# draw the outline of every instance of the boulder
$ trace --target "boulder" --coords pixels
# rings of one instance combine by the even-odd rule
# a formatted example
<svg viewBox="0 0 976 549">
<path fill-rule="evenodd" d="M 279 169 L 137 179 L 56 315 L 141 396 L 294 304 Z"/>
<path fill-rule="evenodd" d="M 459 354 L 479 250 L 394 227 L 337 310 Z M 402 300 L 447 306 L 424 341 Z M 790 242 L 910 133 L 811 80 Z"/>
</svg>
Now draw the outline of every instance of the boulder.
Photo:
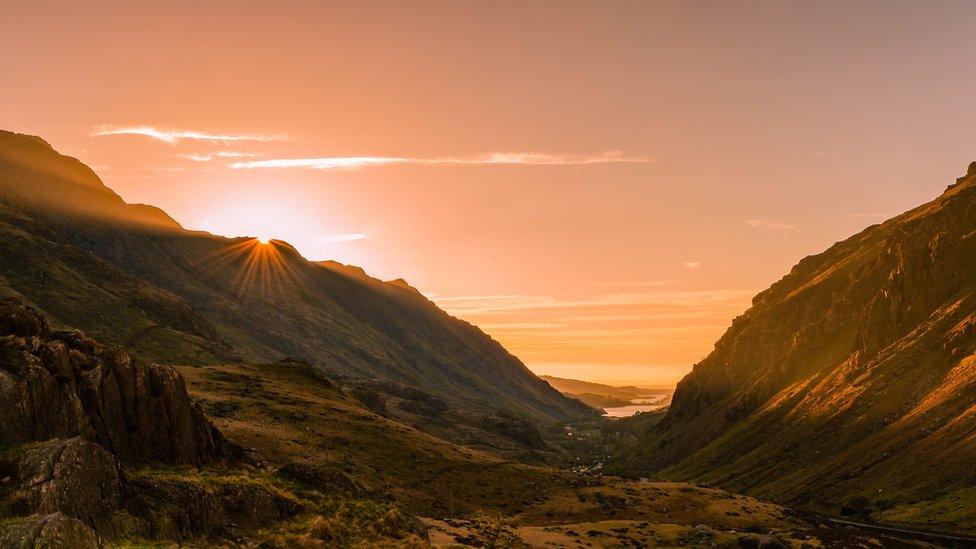
<svg viewBox="0 0 976 549">
<path fill-rule="evenodd" d="M 354 479 L 334 465 L 320 463 L 292 462 L 280 468 L 277 473 L 281 477 L 305 484 L 325 494 L 340 494 L 354 496 L 361 496 L 369 493 L 371 489 L 364 484 Z"/>
<path fill-rule="evenodd" d="M 131 498 L 127 503 L 127 508 L 138 523 L 146 525 L 143 537 L 176 541 L 180 542 L 200 536 L 216 539 L 233 540 L 240 537 L 240 527 L 261 528 L 304 511 L 300 503 L 258 484 L 248 482 L 206 483 L 190 480 L 138 478 L 131 481 Z"/>
<path fill-rule="evenodd" d="M 56 549 L 69 547 L 75 549 L 101 548 L 103 544 L 97 534 L 81 521 L 68 517 L 61 513 L 51 514 L 31 517 L 24 521 L 10 526 L 0 535 L 0 549 Z"/>
<path fill-rule="evenodd" d="M 62 514 L 68 517 L 80 520 L 90 527 L 104 534 L 109 533 L 111 517 L 121 508 L 123 495 L 123 478 L 117 460 L 99 445 L 77 438 L 66 440 L 55 440 L 30 449 L 21 457 L 18 467 L 19 487 L 10 498 L 17 508 L 28 513 L 42 515 Z"/>
<path fill-rule="evenodd" d="M 414 536 L 425 542 L 429 542 L 429 532 L 427 526 L 419 518 L 402 512 L 395 508 L 389 511 L 377 521 L 376 528 L 377 532 L 385 536 L 396 539 L 408 539 Z"/>
</svg>

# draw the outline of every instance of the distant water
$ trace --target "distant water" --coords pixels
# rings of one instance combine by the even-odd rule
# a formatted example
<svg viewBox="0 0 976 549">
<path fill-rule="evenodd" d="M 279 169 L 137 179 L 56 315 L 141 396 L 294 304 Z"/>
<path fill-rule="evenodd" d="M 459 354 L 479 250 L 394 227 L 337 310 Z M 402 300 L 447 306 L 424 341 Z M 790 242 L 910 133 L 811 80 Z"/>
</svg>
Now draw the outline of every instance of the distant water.
<svg viewBox="0 0 976 549">
<path fill-rule="evenodd" d="M 663 405 L 635 404 L 617 407 L 608 407 L 604 408 L 608 417 L 615 418 L 629 417 L 639 412 L 646 412 L 660 409 L 664 407 Z"/>
</svg>

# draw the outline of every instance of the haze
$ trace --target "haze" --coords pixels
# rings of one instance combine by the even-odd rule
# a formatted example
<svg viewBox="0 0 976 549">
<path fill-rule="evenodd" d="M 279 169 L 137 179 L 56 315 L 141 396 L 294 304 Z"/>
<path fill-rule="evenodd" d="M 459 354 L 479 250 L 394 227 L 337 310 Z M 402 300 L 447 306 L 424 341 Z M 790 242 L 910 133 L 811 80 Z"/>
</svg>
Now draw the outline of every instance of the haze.
<svg viewBox="0 0 976 549">
<path fill-rule="evenodd" d="M 339 4 L 280 2 L 238 11 L 236 3 L 137 3 L 5 3 L 0 18 L 0 119 L 4 128 L 43 136 L 60 150 L 84 160 L 125 200 L 159 205 L 187 228 L 288 240 L 307 257 L 352 263 L 383 279 L 403 277 L 449 311 L 484 328 L 538 373 L 602 382 L 651 385 L 672 384 L 708 351 L 753 295 L 806 255 L 938 194 L 973 157 L 976 5 L 963 2 L 884 2 L 752 2 L 478 3 L 472 2 Z"/>
</svg>

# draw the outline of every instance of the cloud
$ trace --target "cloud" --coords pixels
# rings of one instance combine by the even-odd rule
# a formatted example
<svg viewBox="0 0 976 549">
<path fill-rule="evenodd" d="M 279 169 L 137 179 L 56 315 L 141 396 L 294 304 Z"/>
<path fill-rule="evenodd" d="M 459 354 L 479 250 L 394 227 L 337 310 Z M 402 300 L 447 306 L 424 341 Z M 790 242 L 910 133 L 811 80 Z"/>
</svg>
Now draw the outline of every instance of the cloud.
<svg viewBox="0 0 976 549">
<path fill-rule="evenodd" d="M 236 162 L 229 165 L 235 169 L 276 169 L 298 168 L 324 170 L 341 169 L 352 169 L 395 164 L 448 166 L 453 165 L 526 165 L 549 166 L 576 166 L 613 163 L 649 163 L 651 159 L 644 157 L 629 157 L 617 150 L 597 154 L 585 155 L 550 154 L 544 153 L 494 152 L 464 157 L 447 156 L 430 158 L 379 156 L 362 156 L 272 159 L 265 160 Z"/>
<path fill-rule="evenodd" d="M 503 331 L 512 330 L 532 330 L 558 328 L 563 326 L 564 324 L 539 322 L 512 322 L 508 323 L 484 323 L 480 325 L 480 328 L 487 330 Z"/>
<path fill-rule="evenodd" d="M 731 320 L 749 306 L 755 291 L 731 289 L 696 290 L 651 287 L 643 290 L 564 297 L 513 293 L 480 295 L 428 296 L 445 311 L 481 327 L 527 363 L 562 361 L 567 362 L 601 361 L 606 364 L 645 362 L 649 364 L 665 362 L 691 364 L 711 349 L 715 341 L 728 327 Z"/>
<path fill-rule="evenodd" d="M 286 140 L 284 136 L 245 134 L 216 134 L 193 130 L 162 129 L 144 125 L 140 126 L 129 126 L 102 124 L 94 127 L 89 134 L 95 137 L 104 136 L 142 136 L 172 144 L 187 140 L 214 142 L 261 142 Z"/>
<path fill-rule="evenodd" d="M 212 160 L 215 158 L 251 158 L 261 156 L 257 154 L 233 151 L 219 151 L 219 152 L 208 154 L 179 154 L 178 157 L 198 162 L 207 162 Z"/>
<path fill-rule="evenodd" d="M 358 157 L 332 157 L 310 158 L 273 159 L 254 161 L 233 162 L 230 166 L 235 169 L 284 168 L 302 168 L 323 170 L 338 169 L 353 169 L 378 165 L 412 163 L 410 158 L 360 156 Z"/>
<path fill-rule="evenodd" d="M 795 225 L 783 223 L 766 221 L 757 219 L 750 219 L 745 221 L 745 224 L 751 227 L 787 232 L 795 232 L 799 228 Z"/>
<path fill-rule="evenodd" d="M 681 265 L 690 270 L 695 271 L 700 270 L 701 266 L 701 262 L 686 262 Z"/>
<path fill-rule="evenodd" d="M 341 243 L 362 240 L 366 239 L 366 233 L 340 233 L 342 234 L 329 235 L 321 238 L 321 240 L 327 243 Z"/>
<path fill-rule="evenodd" d="M 428 294 L 430 299 L 452 314 L 465 315 L 480 315 L 506 313 L 514 311 L 583 309 L 595 308 L 646 307 L 697 307 L 721 304 L 727 304 L 739 307 L 755 294 L 755 290 L 720 290 L 682 291 L 655 291 L 606 294 L 584 299 L 557 299 L 552 297 L 515 294 L 457 296 L 442 297 Z"/>
</svg>

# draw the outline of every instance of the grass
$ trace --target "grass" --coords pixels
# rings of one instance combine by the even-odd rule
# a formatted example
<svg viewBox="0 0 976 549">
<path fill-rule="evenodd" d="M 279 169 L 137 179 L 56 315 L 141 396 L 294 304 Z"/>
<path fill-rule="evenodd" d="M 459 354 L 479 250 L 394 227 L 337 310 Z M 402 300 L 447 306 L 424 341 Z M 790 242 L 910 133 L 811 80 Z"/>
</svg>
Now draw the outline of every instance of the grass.
<svg viewBox="0 0 976 549">
<path fill-rule="evenodd" d="M 881 523 L 946 532 L 976 532 L 976 488 L 966 488 L 952 491 L 939 497 L 922 501 L 883 505 L 871 513 L 870 518 Z"/>
<path fill-rule="evenodd" d="M 302 363 L 278 365 L 234 364 L 205 368 L 182 367 L 190 393 L 209 409 L 218 407 L 225 412 L 213 420 L 229 438 L 257 450 L 274 467 L 294 461 L 331 464 L 373 489 L 373 498 L 322 497 L 299 483 L 283 484 L 276 476 L 261 472 L 251 472 L 247 482 L 269 482 L 295 496 L 315 502 L 312 510 L 259 535 L 295 546 L 327 546 L 334 543 L 346 544 L 350 528 L 377 535 L 373 526 L 395 508 L 424 518 L 435 543 L 477 542 L 483 546 L 504 546 L 514 542 L 530 544 L 584 542 L 596 545 L 635 543 L 731 543 L 756 531 L 771 532 L 784 539 L 816 545 L 825 534 L 779 506 L 716 489 L 678 483 L 636 481 L 577 474 L 558 469 L 512 463 L 488 454 L 457 446 L 374 413 L 327 380 L 311 374 Z M 597 439 L 604 435 L 596 425 L 585 425 L 578 429 Z M 164 473 L 178 478 L 183 470 L 171 470 Z M 226 473 L 207 473 L 222 482 Z M 712 533 L 694 528 L 704 524 Z"/>
<path fill-rule="evenodd" d="M 218 407 L 224 412 L 213 418 L 218 427 L 233 440 L 256 449 L 263 458 L 278 466 L 294 461 L 331 464 L 363 483 L 380 491 L 390 493 L 408 512 L 429 516 L 443 516 L 487 510 L 513 512 L 538 499 L 552 489 L 553 478 L 549 470 L 510 463 L 487 454 L 457 446 L 369 411 L 328 381 L 309 376 L 305 366 L 251 365 L 238 364 L 204 368 L 181 367 L 192 396 L 201 400 L 208 411 Z"/>
</svg>

